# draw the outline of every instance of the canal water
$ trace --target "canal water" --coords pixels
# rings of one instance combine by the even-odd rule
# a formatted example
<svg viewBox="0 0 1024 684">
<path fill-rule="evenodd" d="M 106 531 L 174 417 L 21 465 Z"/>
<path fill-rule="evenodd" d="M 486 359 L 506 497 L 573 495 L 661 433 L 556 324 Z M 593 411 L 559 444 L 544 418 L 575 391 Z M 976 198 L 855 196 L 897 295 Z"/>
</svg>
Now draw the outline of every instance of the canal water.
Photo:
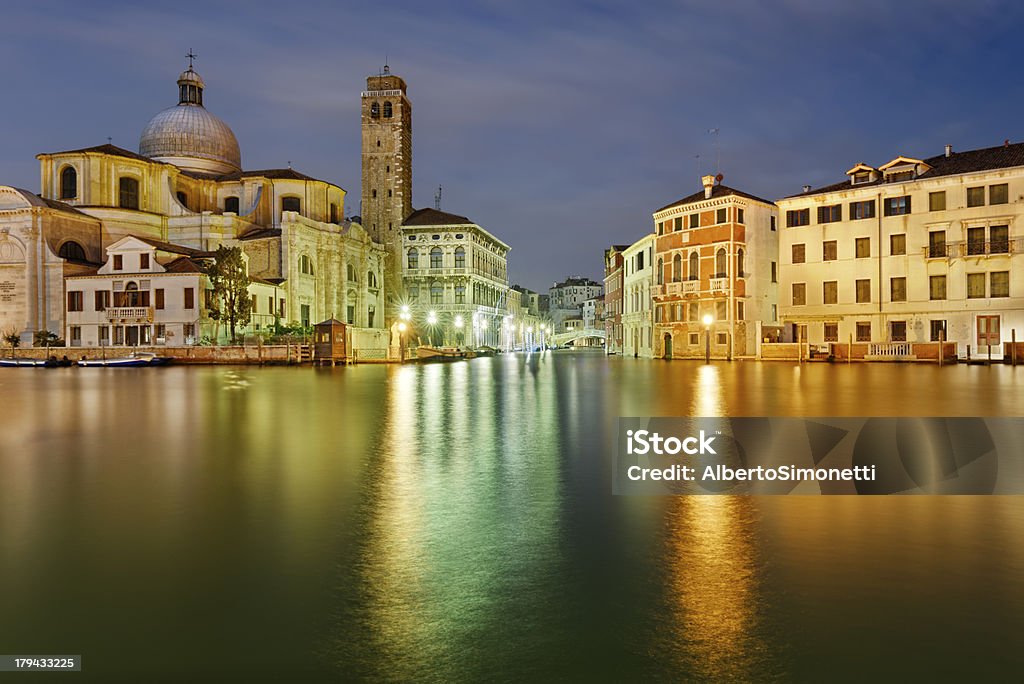
<svg viewBox="0 0 1024 684">
<path fill-rule="evenodd" d="M 645 361 L 580 352 L 550 352 L 427 366 L 334 368 L 172 367 L 161 369 L 3 369 L 0 377 L 0 654 L 82 654 L 85 681 L 277 681 L 738 680 L 783 681 L 1013 679 L 1024 664 L 1024 497 L 614 497 L 611 493 L 611 448 L 619 415 L 848 416 L 1024 416 L 1024 368 L 910 365 L 811 365 Z"/>
</svg>

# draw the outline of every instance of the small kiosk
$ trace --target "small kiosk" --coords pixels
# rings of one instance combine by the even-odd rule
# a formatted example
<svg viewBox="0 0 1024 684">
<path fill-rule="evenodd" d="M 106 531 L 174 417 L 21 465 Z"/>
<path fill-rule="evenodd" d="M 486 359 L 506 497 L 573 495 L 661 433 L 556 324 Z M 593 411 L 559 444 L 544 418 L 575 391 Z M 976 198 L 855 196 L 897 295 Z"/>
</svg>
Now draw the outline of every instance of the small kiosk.
<svg viewBox="0 0 1024 684">
<path fill-rule="evenodd" d="M 333 318 L 314 325 L 314 362 L 322 365 L 327 364 L 334 365 L 339 362 L 344 364 L 347 360 L 347 325 Z"/>
</svg>

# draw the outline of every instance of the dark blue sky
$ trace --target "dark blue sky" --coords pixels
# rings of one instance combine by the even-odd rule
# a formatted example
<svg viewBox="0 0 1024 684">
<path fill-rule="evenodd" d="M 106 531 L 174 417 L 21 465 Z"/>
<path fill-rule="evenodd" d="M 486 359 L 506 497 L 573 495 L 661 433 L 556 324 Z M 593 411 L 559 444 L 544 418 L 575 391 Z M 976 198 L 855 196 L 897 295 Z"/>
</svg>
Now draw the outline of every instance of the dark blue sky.
<svg viewBox="0 0 1024 684">
<path fill-rule="evenodd" d="M 650 230 L 651 211 L 699 188 L 696 154 L 705 173 L 717 165 L 714 138 L 707 129 L 718 128 L 722 171 L 728 184 L 771 199 L 836 180 L 857 160 L 880 165 L 899 153 L 917 157 L 938 154 L 947 142 L 962 150 L 1022 140 L 1024 92 L 1020 70 L 1024 6 L 975 0 L 826 2 L 812 0 L 713 2 L 351 2 L 209 2 L 198 3 L 40 2 L 6 4 L 0 34 L 4 95 L 0 110 L 0 182 L 38 191 L 37 153 L 106 143 L 136 150 L 141 129 L 155 112 L 176 102 L 175 80 L 191 47 L 200 56 L 195 66 L 207 82 L 206 105 L 233 126 L 247 168 L 292 166 L 348 189 L 347 214 L 358 213 L 360 175 L 359 92 L 388 56 L 393 72 L 406 78 L 414 110 L 414 206 L 431 206 L 438 183 L 444 186 L 443 209 L 468 216 L 511 245 L 511 279 L 538 290 L 571 273 L 600 276 L 605 245 L 630 242 Z"/>
</svg>

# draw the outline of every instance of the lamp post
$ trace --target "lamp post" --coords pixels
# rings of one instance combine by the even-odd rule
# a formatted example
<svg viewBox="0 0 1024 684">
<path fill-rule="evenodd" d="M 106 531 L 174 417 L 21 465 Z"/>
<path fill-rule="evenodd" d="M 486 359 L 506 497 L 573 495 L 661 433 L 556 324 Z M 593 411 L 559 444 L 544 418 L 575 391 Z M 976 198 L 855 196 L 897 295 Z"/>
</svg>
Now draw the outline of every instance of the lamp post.
<svg viewBox="0 0 1024 684">
<path fill-rule="evenodd" d="M 710 328 L 714 320 L 711 314 L 705 314 L 702 320 L 705 326 L 705 363 L 710 364 Z"/>
<path fill-rule="evenodd" d="M 430 327 L 430 340 L 432 346 L 436 343 L 434 341 L 435 327 L 437 324 L 437 315 L 435 311 L 432 310 L 428 312 L 426 320 L 427 325 Z"/>
<path fill-rule="evenodd" d="M 400 363 L 404 363 L 405 353 L 405 333 L 407 329 L 407 325 L 404 320 L 398 323 L 398 328 L 400 335 Z"/>
</svg>

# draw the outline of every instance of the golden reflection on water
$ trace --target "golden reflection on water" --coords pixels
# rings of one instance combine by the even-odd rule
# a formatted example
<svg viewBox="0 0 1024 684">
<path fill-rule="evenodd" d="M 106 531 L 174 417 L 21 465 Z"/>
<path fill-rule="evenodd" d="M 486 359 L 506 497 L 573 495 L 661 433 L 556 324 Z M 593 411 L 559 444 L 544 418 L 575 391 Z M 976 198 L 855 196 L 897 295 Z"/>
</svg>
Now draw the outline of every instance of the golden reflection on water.
<svg viewBox="0 0 1024 684">
<path fill-rule="evenodd" d="M 666 534 L 667 602 L 672 621 L 669 625 L 670 651 L 682 671 L 697 679 L 712 681 L 731 680 L 753 680 L 768 673 L 759 670 L 759 654 L 766 652 L 768 645 L 758 643 L 758 611 L 762 604 L 757 570 L 759 561 L 754 538 L 754 510 L 752 500 L 746 497 L 720 496 L 689 496 L 672 499 L 665 513 Z"/>
</svg>

